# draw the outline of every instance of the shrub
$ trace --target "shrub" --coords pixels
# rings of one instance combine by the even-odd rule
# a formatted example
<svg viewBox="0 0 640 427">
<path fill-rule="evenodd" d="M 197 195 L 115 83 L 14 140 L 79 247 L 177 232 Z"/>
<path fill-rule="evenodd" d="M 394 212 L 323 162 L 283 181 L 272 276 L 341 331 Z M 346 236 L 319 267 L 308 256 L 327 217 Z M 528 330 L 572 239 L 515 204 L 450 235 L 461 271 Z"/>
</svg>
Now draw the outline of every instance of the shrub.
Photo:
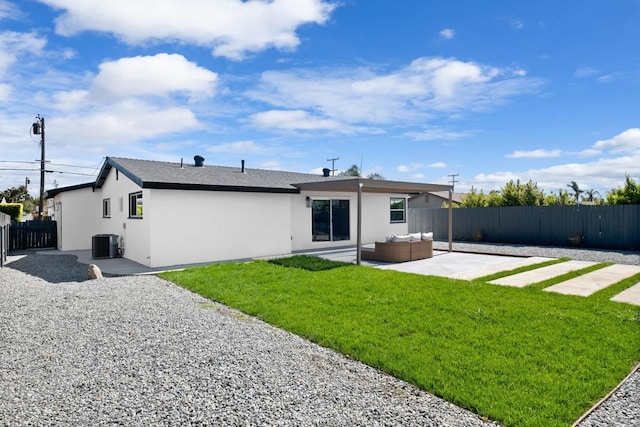
<svg viewBox="0 0 640 427">
<path fill-rule="evenodd" d="M 327 260 L 319 257 L 304 255 L 298 255 L 290 257 L 273 259 L 269 261 L 270 263 L 286 267 L 300 268 L 311 271 L 316 271 L 329 270 L 335 268 L 346 266 L 351 264 L 343 262 Z"/>
<path fill-rule="evenodd" d="M 12 221 L 21 221 L 23 214 L 23 205 L 19 203 L 0 203 L 0 212 L 4 213 L 11 216 Z"/>
</svg>

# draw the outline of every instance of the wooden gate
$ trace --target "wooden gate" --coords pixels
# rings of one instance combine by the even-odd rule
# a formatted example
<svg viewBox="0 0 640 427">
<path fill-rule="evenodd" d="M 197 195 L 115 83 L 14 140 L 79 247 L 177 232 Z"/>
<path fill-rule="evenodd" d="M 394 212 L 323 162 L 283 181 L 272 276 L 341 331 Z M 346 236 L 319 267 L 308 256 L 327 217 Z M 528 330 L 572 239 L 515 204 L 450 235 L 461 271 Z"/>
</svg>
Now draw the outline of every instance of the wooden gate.
<svg viewBox="0 0 640 427">
<path fill-rule="evenodd" d="M 18 222 L 13 222 L 10 227 L 9 246 L 9 250 L 21 250 L 39 248 L 57 248 L 57 225 L 56 221 L 46 221 L 34 220 L 36 221 Z"/>
</svg>

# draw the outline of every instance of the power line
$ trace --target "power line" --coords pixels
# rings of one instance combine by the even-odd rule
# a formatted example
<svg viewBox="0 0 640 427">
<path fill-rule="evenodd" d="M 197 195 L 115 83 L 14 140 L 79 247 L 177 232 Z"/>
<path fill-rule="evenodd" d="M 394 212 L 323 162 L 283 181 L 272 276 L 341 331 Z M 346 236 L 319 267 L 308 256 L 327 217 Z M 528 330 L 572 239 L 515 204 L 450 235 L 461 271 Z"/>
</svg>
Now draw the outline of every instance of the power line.
<svg viewBox="0 0 640 427">
<path fill-rule="evenodd" d="M 51 165 L 60 166 L 77 168 L 90 169 L 96 169 L 92 166 L 86 166 L 72 165 L 66 164 L 52 163 L 48 163 Z"/>
<path fill-rule="evenodd" d="M 75 175 L 92 176 L 96 176 L 96 173 L 89 174 L 85 173 L 73 172 L 66 171 L 50 170 L 46 170 L 43 172 L 50 173 L 55 173 L 66 174 Z M 37 169 L 12 168 L 0 168 L 0 171 L 33 171 Z"/>
</svg>

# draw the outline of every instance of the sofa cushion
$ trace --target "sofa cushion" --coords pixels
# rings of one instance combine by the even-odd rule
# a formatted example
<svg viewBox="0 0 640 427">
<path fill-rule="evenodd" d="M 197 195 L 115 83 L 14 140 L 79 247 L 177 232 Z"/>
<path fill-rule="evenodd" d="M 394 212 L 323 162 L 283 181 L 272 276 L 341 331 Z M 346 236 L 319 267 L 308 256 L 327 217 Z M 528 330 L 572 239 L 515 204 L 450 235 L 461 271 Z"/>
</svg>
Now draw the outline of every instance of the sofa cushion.
<svg viewBox="0 0 640 427">
<path fill-rule="evenodd" d="M 421 233 L 421 239 L 424 240 L 433 240 L 433 232 L 430 232 L 426 233 Z"/>
<path fill-rule="evenodd" d="M 417 241 L 422 240 L 422 233 L 410 233 L 409 236 L 411 241 Z"/>
<path fill-rule="evenodd" d="M 394 235 L 392 242 L 396 243 L 403 242 L 410 242 L 411 240 L 411 239 L 410 235 Z"/>
</svg>

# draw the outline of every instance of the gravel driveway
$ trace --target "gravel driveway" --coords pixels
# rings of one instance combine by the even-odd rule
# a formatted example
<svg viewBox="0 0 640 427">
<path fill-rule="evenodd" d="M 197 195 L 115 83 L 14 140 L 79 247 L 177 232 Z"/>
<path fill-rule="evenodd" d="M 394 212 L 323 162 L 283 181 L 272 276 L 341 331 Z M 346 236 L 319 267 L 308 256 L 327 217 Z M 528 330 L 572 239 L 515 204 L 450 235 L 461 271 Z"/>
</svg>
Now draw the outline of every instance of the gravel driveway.
<svg viewBox="0 0 640 427">
<path fill-rule="evenodd" d="M 423 426 L 487 426 L 478 416 L 359 363 L 221 305 L 212 302 L 154 276 L 111 277 L 100 281 L 86 281 L 86 266 L 76 262 L 74 256 L 30 254 L 13 260 L 0 274 L 0 425 L 224 425 Z M 638 426 L 640 415 L 640 373 L 636 372 L 621 388 L 580 426 Z"/>
<path fill-rule="evenodd" d="M 41 275 L 60 266 L 74 274 L 86 273 L 86 266 L 74 266 L 68 256 L 30 255 L 19 260 L 21 271 L 9 267 L 0 270 L 0 425 L 258 425 L 303 426 L 307 425 L 346 426 L 406 425 L 425 426 L 487 426 L 475 415 L 355 361 L 196 295 L 154 276 L 117 277 L 96 281 L 52 283 L 25 272 L 31 269 Z"/>
</svg>

